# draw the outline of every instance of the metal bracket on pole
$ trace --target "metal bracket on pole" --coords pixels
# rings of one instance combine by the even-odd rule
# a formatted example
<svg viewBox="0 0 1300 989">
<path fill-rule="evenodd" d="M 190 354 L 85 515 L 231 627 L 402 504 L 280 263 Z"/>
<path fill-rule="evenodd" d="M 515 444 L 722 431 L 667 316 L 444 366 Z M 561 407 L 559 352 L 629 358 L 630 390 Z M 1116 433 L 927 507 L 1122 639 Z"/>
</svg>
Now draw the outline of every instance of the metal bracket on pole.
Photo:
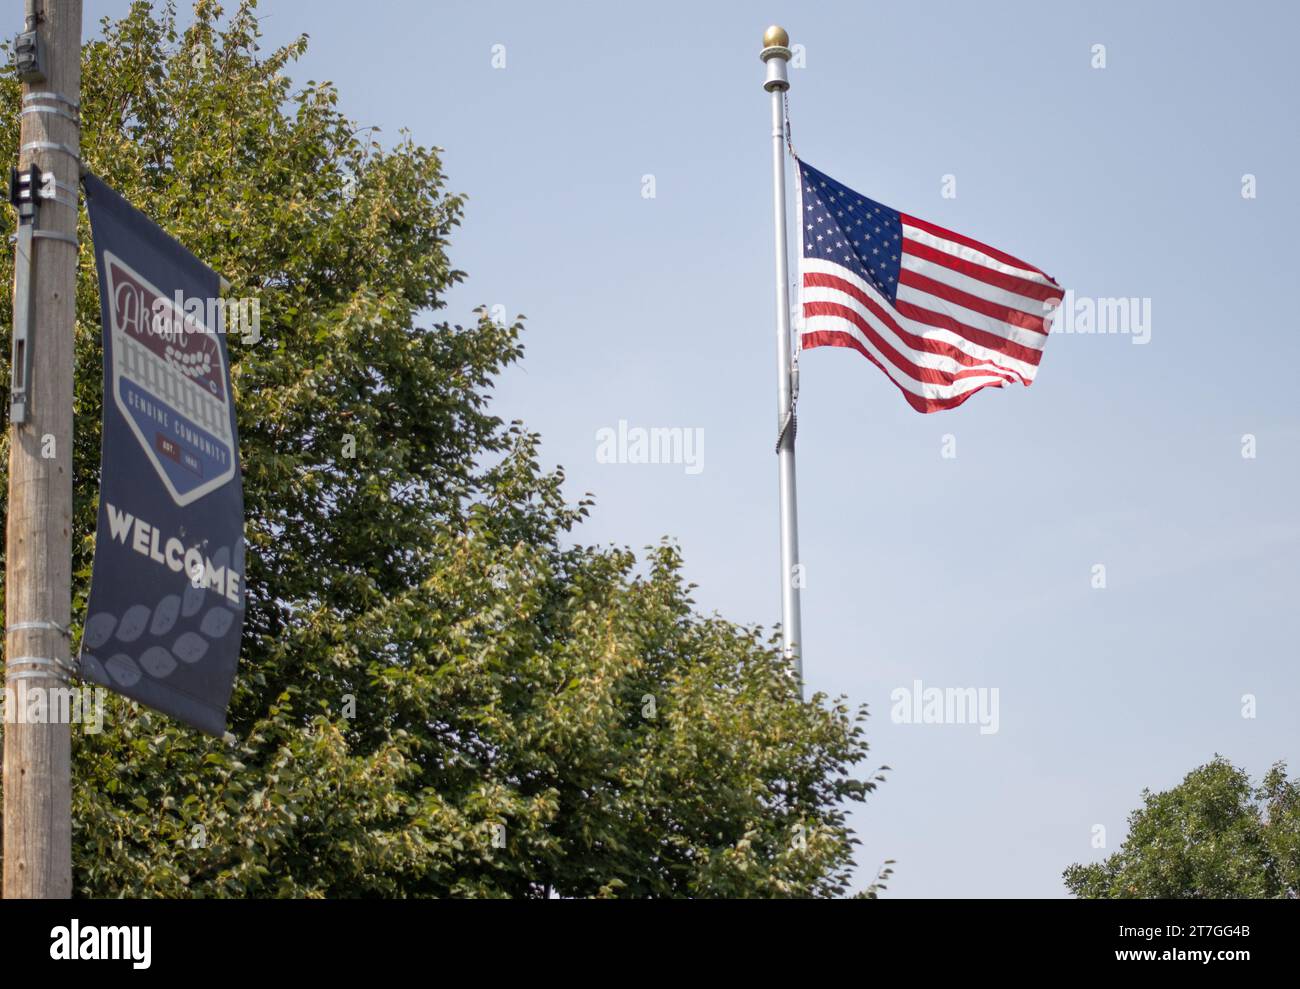
<svg viewBox="0 0 1300 989">
<path fill-rule="evenodd" d="M 68 628 L 56 622 L 50 621 L 26 621 L 8 625 L 5 630 L 6 634 L 10 632 L 31 630 L 54 631 L 69 639 L 72 632 Z"/>
<path fill-rule="evenodd" d="M 11 364 L 11 423 L 21 425 L 27 421 L 30 399 L 29 388 L 32 357 L 34 315 L 33 243 L 37 225 L 45 175 L 37 166 L 32 165 L 23 172 L 11 168 L 10 199 L 18 214 L 17 245 L 15 268 L 15 293 Z"/>
<path fill-rule="evenodd" d="M 68 97 L 64 94 L 50 91 L 37 91 L 26 94 L 23 98 L 23 103 L 27 104 L 35 102 L 46 101 L 62 103 L 74 111 L 79 112 L 80 106 L 79 102 Z"/>
<path fill-rule="evenodd" d="M 77 150 L 66 144 L 59 142 L 39 140 L 24 143 L 20 147 L 20 152 L 35 151 L 57 151 L 68 155 L 80 163 L 81 159 Z"/>
<path fill-rule="evenodd" d="M 34 239 L 42 239 L 57 240 L 61 242 L 68 243 L 75 247 L 79 247 L 80 242 L 75 236 L 58 231 L 38 229 L 31 232 Z M 11 244 L 16 243 L 18 236 L 17 234 L 11 234 L 8 239 Z M 57 201 L 62 203 L 62 199 Z M 63 203 L 65 206 L 70 204 Z"/>
<path fill-rule="evenodd" d="M 55 658 L 28 656 L 19 656 L 5 661 L 5 681 L 24 679 L 53 678 L 67 684 L 79 672 L 69 663 Z M 16 666 L 38 667 L 37 669 L 15 670 L 10 668 Z"/>
<path fill-rule="evenodd" d="M 36 114 L 48 114 L 61 117 L 75 123 L 79 123 L 79 117 L 72 112 L 61 107 L 37 104 L 24 107 L 20 112 L 20 116 L 24 116 Z"/>
</svg>

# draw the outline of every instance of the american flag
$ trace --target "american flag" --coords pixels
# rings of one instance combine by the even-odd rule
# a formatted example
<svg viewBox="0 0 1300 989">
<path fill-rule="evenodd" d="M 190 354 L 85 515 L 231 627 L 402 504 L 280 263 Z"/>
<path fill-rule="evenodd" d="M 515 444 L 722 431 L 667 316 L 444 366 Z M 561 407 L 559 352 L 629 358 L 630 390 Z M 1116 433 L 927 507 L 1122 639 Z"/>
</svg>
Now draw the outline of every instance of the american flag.
<svg viewBox="0 0 1300 989">
<path fill-rule="evenodd" d="M 1018 381 L 1027 387 L 1034 378 L 1048 333 L 1051 311 L 1064 295 L 1059 285 L 1041 270 L 991 247 L 870 200 L 801 161 L 797 164 L 801 243 L 802 348 L 835 346 L 855 348 L 886 374 L 916 411 L 928 413 L 957 407 L 981 388 Z"/>
</svg>

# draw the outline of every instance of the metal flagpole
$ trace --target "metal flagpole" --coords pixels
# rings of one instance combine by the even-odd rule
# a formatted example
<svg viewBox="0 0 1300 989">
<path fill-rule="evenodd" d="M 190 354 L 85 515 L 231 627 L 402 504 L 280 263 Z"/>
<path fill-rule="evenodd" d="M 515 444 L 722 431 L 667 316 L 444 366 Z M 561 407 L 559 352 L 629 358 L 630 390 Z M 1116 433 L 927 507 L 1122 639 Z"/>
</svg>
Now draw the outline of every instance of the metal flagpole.
<svg viewBox="0 0 1300 989">
<path fill-rule="evenodd" d="M 796 492 L 794 400 L 797 388 L 792 358 L 788 269 L 785 188 L 785 139 L 783 105 L 784 93 L 789 88 L 787 64 L 792 55 L 787 31 L 772 25 L 765 33 L 761 58 L 766 65 L 764 88 L 771 96 L 774 193 L 777 331 L 779 497 L 782 583 L 782 636 L 785 655 L 792 663 L 802 691 L 803 682 L 800 589 L 803 582 L 799 567 Z"/>
</svg>

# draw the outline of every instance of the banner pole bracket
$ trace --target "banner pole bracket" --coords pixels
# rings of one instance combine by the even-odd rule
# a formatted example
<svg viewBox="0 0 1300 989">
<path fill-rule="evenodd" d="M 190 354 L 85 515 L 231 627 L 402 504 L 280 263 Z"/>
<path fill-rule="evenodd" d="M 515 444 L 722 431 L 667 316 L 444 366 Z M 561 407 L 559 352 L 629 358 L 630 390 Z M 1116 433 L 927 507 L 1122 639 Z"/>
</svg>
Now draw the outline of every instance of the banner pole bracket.
<svg viewBox="0 0 1300 989">
<path fill-rule="evenodd" d="M 5 630 L 6 634 L 17 631 L 33 630 L 54 631 L 66 638 L 70 638 L 72 632 L 68 628 L 56 622 L 50 621 L 25 621 L 7 625 Z"/>
<path fill-rule="evenodd" d="M 21 679 L 54 679 L 64 683 L 70 683 L 73 677 L 77 676 L 79 671 L 70 663 L 55 658 L 31 656 L 19 656 L 5 661 L 5 681 L 10 682 Z M 11 669 L 18 666 L 25 667 L 33 667 L 33 669 Z"/>
</svg>

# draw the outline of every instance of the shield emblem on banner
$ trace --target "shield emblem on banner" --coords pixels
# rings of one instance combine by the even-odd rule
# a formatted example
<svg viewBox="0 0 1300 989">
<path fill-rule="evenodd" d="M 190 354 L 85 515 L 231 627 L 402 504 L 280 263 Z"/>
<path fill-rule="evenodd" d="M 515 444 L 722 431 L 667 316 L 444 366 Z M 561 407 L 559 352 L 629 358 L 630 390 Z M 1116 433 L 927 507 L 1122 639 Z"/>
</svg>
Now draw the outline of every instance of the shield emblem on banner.
<svg viewBox="0 0 1300 989">
<path fill-rule="evenodd" d="M 177 506 L 186 506 L 233 479 L 236 460 L 231 422 L 231 408 L 225 352 L 218 334 L 222 331 L 222 300 L 191 300 L 168 298 L 115 254 L 104 251 L 112 329 L 111 362 L 113 399 Z"/>
</svg>

